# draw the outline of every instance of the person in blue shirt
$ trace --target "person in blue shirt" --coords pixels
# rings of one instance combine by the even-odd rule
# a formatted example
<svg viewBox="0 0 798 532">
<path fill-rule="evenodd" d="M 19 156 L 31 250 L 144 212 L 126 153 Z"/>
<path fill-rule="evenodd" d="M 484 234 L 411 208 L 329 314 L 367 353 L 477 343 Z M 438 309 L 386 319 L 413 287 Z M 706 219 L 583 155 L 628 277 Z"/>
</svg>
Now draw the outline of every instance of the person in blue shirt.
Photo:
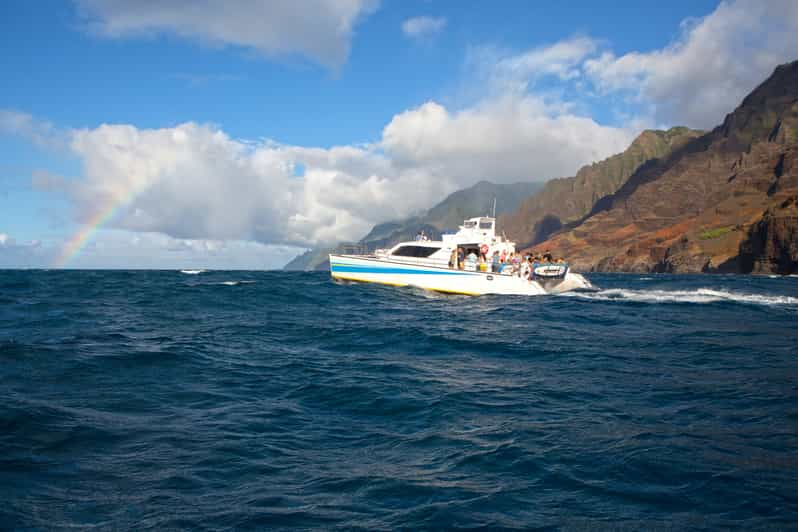
<svg viewBox="0 0 798 532">
<path fill-rule="evenodd" d="M 496 273 L 500 272 L 499 271 L 500 256 L 498 251 L 495 251 L 492 257 L 492 272 Z"/>
</svg>

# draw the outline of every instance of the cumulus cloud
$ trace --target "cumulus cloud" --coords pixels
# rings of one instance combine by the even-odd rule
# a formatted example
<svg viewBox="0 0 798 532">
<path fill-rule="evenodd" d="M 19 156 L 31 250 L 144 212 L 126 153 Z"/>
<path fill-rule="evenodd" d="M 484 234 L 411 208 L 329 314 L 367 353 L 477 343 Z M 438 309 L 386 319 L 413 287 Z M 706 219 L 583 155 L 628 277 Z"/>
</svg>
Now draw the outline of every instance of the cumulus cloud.
<svg viewBox="0 0 798 532">
<path fill-rule="evenodd" d="M 278 269 L 305 249 L 282 245 L 271 245 L 253 241 L 198 239 L 179 239 L 161 233 L 137 232 L 115 229 L 104 229 L 94 235 L 91 242 L 67 265 L 72 268 L 104 269 L 108 268 L 185 269 L 251 270 Z M 60 254 L 63 242 L 55 241 L 44 242 L 37 240 L 20 242 L 6 233 L 0 232 L 0 268 L 49 268 Z"/>
<path fill-rule="evenodd" d="M 536 47 L 518 54 L 508 55 L 504 57 L 493 57 L 491 74 L 500 80 L 515 80 L 522 83 L 525 89 L 530 82 L 548 76 L 555 76 L 561 80 L 571 80 L 581 76 L 581 65 L 584 60 L 596 51 L 599 45 L 597 41 L 587 36 L 577 36 L 557 42 L 551 45 Z"/>
<path fill-rule="evenodd" d="M 215 126 L 187 123 L 172 128 L 140 129 L 127 125 L 108 125 L 73 132 L 72 151 L 84 162 L 83 178 L 72 183 L 71 195 L 83 222 L 95 219 L 112 206 L 118 211 L 112 222 L 118 227 L 134 231 L 164 233 L 174 237 L 192 239 L 245 239 L 276 243 L 309 244 L 356 238 L 367 232 L 374 220 L 405 215 L 414 200 L 425 200 L 412 192 L 421 180 L 413 171 L 400 172 L 375 148 L 346 146 L 327 149 L 280 145 L 272 142 L 254 143 L 233 139 Z M 423 186 L 422 191 L 436 192 L 437 184 Z M 295 170 L 300 163 L 305 173 L 297 177 Z"/>
<path fill-rule="evenodd" d="M 752 0 L 739 0 L 731 2 L 722 2 L 715 11 L 702 19 L 685 21 L 681 37 L 662 49 L 649 52 L 633 52 L 618 56 L 606 50 L 597 57 L 587 60 L 584 66 L 585 72 L 601 91 L 629 91 L 639 101 L 651 106 L 655 117 L 660 122 L 706 128 L 716 125 L 760 82 L 770 75 L 776 65 L 798 59 L 798 3 L 793 0 L 774 0 L 763 2 Z"/>
<path fill-rule="evenodd" d="M 338 67 L 348 58 L 353 30 L 357 22 L 378 7 L 376 0 L 304 0 L 300 2 L 285 0 L 228 0 L 221 2 L 210 0 L 191 2 L 180 0 L 147 1 L 135 0 L 76 0 L 91 29 L 99 35 L 112 38 L 164 33 L 220 45 L 231 45 L 254 50 L 267 56 L 299 54 L 328 67 Z"/>
<path fill-rule="evenodd" d="M 625 149 L 635 133 L 626 129 L 603 126 L 588 118 L 558 111 L 548 106 L 542 99 L 532 96 L 519 97 L 508 95 L 496 100 L 489 100 L 467 109 L 452 113 L 440 104 L 429 102 L 418 108 L 396 115 L 384 131 L 383 144 L 399 165 L 459 176 L 461 182 L 473 182 L 485 178 L 499 182 L 510 182 L 527 180 L 541 180 L 573 174 L 579 166 Z"/>
<path fill-rule="evenodd" d="M 196 239 L 179 239 L 160 233 L 138 233 L 121 230 L 103 230 L 97 234 L 93 240 L 68 266 L 74 268 L 130 268 L 132 264 L 139 268 L 166 269 L 214 269 L 229 270 L 252 269 L 279 269 L 304 249 L 288 246 L 268 245 L 252 241 Z"/>
<path fill-rule="evenodd" d="M 401 26 L 402 31 L 406 37 L 414 39 L 420 39 L 434 35 L 442 31 L 445 27 L 447 23 L 446 18 L 442 17 L 419 16 L 405 20 Z"/>
<path fill-rule="evenodd" d="M 0 268 L 28 268 L 47 267 L 51 258 L 54 254 L 54 250 L 43 245 L 41 241 L 35 240 L 20 242 L 5 232 L 0 232 Z"/>
<path fill-rule="evenodd" d="M 22 137 L 30 141 L 39 146 L 49 148 L 59 148 L 63 139 L 62 133 L 55 128 L 53 124 L 47 121 L 36 119 L 30 114 L 11 109 L 0 109 L 0 132 L 6 133 Z"/>
<path fill-rule="evenodd" d="M 381 140 L 370 145 L 321 148 L 283 145 L 270 141 L 253 143 L 234 139 L 216 126 L 188 123 L 169 128 L 142 129 L 129 125 L 105 125 L 71 132 L 71 150 L 83 163 L 82 178 L 68 181 L 68 190 L 81 222 L 87 223 L 114 211 L 110 224 L 117 228 L 144 233 L 157 232 L 183 239 L 242 240 L 303 246 L 359 239 L 376 223 L 404 217 L 436 204 L 447 194 L 485 178 L 497 182 L 542 179 L 572 174 L 579 166 L 624 149 L 635 132 L 600 125 L 588 118 L 555 112 L 539 98 L 510 96 L 458 111 L 451 111 L 433 101 L 396 115 L 384 129 Z M 52 175 L 37 178 L 49 187 L 53 183 Z"/>
</svg>

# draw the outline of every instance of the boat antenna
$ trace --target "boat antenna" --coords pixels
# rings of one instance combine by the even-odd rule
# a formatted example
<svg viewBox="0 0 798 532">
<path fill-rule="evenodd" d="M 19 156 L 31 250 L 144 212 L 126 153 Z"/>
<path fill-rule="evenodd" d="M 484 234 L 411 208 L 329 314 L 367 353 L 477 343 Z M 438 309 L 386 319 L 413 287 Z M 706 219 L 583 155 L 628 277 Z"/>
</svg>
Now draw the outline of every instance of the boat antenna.
<svg viewBox="0 0 798 532">
<path fill-rule="evenodd" d="M 495 218 L 496 214 L 496 198 L 494 195 L 493 204 L 493 213 L 492 217 Z"/>
</svg>

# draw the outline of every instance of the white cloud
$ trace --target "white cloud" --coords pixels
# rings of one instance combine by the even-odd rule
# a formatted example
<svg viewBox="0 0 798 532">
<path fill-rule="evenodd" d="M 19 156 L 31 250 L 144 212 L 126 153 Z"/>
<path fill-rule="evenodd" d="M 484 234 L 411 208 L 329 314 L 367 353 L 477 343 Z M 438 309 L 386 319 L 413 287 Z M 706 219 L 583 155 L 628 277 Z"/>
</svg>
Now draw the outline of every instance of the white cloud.
<svg viewBox="0 0 798 532">
<path fill-rule="evenodd" d="M 502 182 L 550 178 L 574 173 L 579 166 L 624 149 L 635 133 L 630 130 L 602 126 L 588 118 L 562 113 L 533 97 L 508 96 L 453 113 L 434 101 L 396 115 L 384 129 L 381 141 L 369 146 L 341 146 L 328 149 L 281 145 L 270 141 L 255 143 L 233 139 L 217 127 L 190 123 L 163 129 L 140 129 L 130 125 L 106 125 L 72 132 L 71 151 L 83 162 L 83 176 L 66 184 L 81 222 L 93 221 L 114 207 L 116 214 L 110 219 L 111 226 L 135 232 L 159 232 L 179 239 L 251 240 L 270 244 L 309 245 L 359 239 L 376 223 L 404 217 L 436 204 L 447 194 L 483 179 Z M 304 169 L 303 176 L 296 175 L 299 164 Z"/>
<path fill-rule="evenodd" d="M 186 123 L 173 128 L 140 129 L 127 125 L 104 125 L 91 130 L 80 130 L 73 133 L 72 150 L 84 163 L 84 177 L 73 183 L 71 195 L 83 222 L 94 219 L 113 205 L 120 205 L 112 224 L 133 231 L 160 232 L 181 238 L 200 239 L 248 239 L 272 243 L 308 244 L 360 238 L 375 221 L 407 214 L 416 201 L 429 201 L 422 193 L 440 193 L 440 183 L 424 184 L 415 171 L 400 172 L 376 148 L 346 146 L 327 149 L 284 146 L 272 142 L 252 143 L 232 139 L 216 127 Z M 297 164 L 304 165 L 304 176 L 296 176 L 294 170 Z"/>
<path fill-rule="evenodd" d="M 287 0 L 227 0 L 223 1 L 203 0 L 192 2 L 169 0 L 150 2 L 135 0 L 76 0 L 91 29 L 102 36 L 114 38 L 145 34 L 168 33 L 213 44 L 230 45 L 251 49 L 268 56 L 291 54 L 299 54 L 328 67 L 337 67 L 347 60 L 354 27 L 359 20 L 374 10 L 378 3 L 374 0 L 305 0 L 298 2 Z"/>
<path fill-rule="evenodd" d="M 414 39 L 420 39 L 434 35 L 442 31 L 445 27 L 447 23 L 446 18 L 442 17 L 419 16 L 405 20 L 402 24 L 401 29 L 405 36 Z"/>
<path fill-rule="evenodd" d="M 213 269 L 228 270 L 251 269 L 279 269 L 287 262 L 304 250 L 296 247 L 264 244 L 252 241 L 196 239 L 180 239 L 157 233 L 137 233 L 121 230 L 101 230 L 93 240 L 68 266 L 74 268 L 129 268 L 133 265 L 137 268 L 170 269 Z"/>
<path fill-rule="evenodd" d="M 551 45 L 538 47 L 521 53 L 504 57 L 497 57 L 492 67 L 492 75 L 503 80 L 517 80 L 522 81 L 526 84 L 546 76 L 555 76 L 564 81 L 578 78 L 581 74 L 580 65 L 586 58 L 594 53 L 598 47 L 597 41 L 585 36 L 579 36 L 557 42 Z"/>
<path fill-rule="evenodd" d="M 49 148 L 59 148 L 63 139 L 62 134 L 50 122 L 36 119 L 30 114 L 10 109 L 0 109 L 0 132 L 16 135 L 25 138 L 30 141 L 39 146 Z"/>
<path fill-rule="evenodd" d="M 35 240 L 20 242 L 7 233 L 0 233 L 0 268 L 26 268 L 45 267 L 49 266 L 49 262 L 54 254 L 54 250 L 43 245 L 41 241 Z"/>
<path fill-rule="evenodd" d="M 683 23 L 683 35 L 665 48 L 646 53 L 632 52 L 619 56 L 607 51 L 585 63 L 585 71 L 601 91 L 630 91 L 639 101 L 651 106 L 655 117 L 660 122 L 706 128 L 716 125 L 757 85 L 771 74 L 776 65 L 798 59 L 798 3 L 793 0 L 739 0 L 731 2 L 722 2 L 713 13 L 699 20 L 690 20 Z"/>
<path fill-rule="evenodd" d="M 452 113 L 438 103 L 430 102 L 395 116 L 383 132 L 383 144 L 398 164 L 446 175 L 456 175 L 463 184 L 485 179 L 497 182 L 550 179 L 554 177 L 572 175 L 580 166 L 626 149 L 635 132 L 626 129 L 603 126 L 589 118 L 561 112 L 557 106 L 551 107 L 541 99 L 530 95 L 522 97 L 507 95 L 502 97 L 485 101 L 473 107 Z"/>
<path fill-rule="evenodd" d="M 97 232 L 81 252 L 66 265 L 70 268 L 104 269 L 109 268 L 178 269 L 253 270 L 278 269 L 297 255 L 303 252 L 304 248 L 281 245 L 269 245 L 253 241 L 198 239 L 179 239 L 161 233 L 137 232 L 114 229 L 104 229 Z M 19 242 L 5 233 L 0 233 L 0 268 L 49 268 L 60 254 L 63 242 L 53 241 L 43 242 L 36 240 Z"/>
</svg>

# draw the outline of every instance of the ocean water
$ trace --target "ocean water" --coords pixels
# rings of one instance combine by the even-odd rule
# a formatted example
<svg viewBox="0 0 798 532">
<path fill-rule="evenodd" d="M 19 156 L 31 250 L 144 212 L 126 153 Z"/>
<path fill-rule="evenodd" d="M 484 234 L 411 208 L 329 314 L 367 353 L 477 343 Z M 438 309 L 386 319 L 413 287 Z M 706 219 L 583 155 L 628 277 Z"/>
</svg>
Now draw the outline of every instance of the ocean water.
<svg viewBox="0 0 798 532">
<path fill-rule="evenodd" d="M 323 273 L 130 271 L 0 271 L 0 528 L 5 529 L 392 529 L 511 529 L 554 528 L 588 530 L 782 529 L 798 527 L 798 278 L 727 276 L 589 275 L 596 289 L 557 296 L 471 298 L 368 285 L 336 285 Z"/>
</svg>

